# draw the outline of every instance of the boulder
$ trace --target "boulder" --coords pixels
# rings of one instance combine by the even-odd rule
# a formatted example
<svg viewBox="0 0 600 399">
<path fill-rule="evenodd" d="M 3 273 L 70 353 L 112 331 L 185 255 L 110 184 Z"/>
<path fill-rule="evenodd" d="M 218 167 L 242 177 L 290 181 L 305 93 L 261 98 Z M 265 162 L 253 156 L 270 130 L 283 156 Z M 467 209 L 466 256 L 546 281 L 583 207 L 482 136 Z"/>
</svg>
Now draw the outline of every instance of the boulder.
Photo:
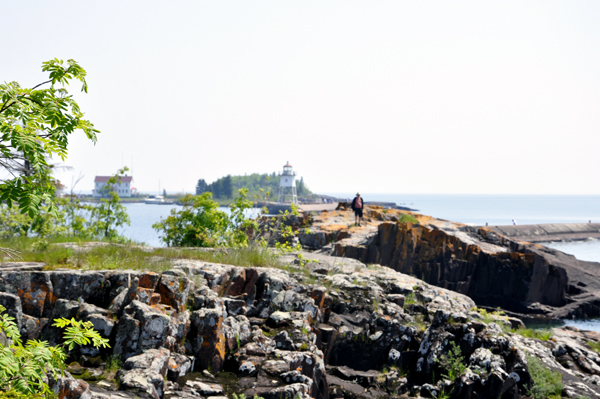
<svg viewBox="0 0 600 399">
<path fill-rule="evenodd" d="M 53 288 L 49 273 L 43 272 L 15 271 L 8 271 L 6 272 L 0 272 L 0 292 L 3 292 L 16 295 L 20 298 L 22 307 L 23 313 L 38 318 L 43 317 L 47 317 L 51 314 L 56 297 L 53 293 Z"/>
<path fill-rule="evenodd" d="M 23 325 L 23 313 L 21 303 L 21 299 L 16 295 L 3 292 L 0 292 L 0 305 L 6 309 L 6 313 L 11 317 L 15 319 L 14 321 L 19 329 L 21 329 Z"/>
<path fill-rule="evenodd" d="M 168 363 L 170 356 L 170 352 L 163 348 L 158 349 L 150 349 L 139 355 L 131 357 L 124 362 L 123 369 L 118 371 L 117 376 L 120 382 L 121 389 L 126 389 L 139 391 L 156 399 L 162 398 L 163 394 L 164 381 L 167 371 Z"/>
<path fill-rule="evenodd" d="M 192 312 L 190 333 L 193 355 L 196 359 L 195 368 L 198 371 L 209 369 L 214 373 L 221 371 L 223 369 L 225 358 L 226 340 L 223 331 L 223 319 L 224 311 L 222 307 L 214 309 L 203 309 Z"/>
<path fill-rule="evenodd" d="M 63 399 L 92 399 L 90 388 L 88 383 L 82 380 L 75 379 L 69 372 L 65 372 L 64 375 L 56 374 L 58 375 L 48 374 L 48 385 L 57 397 Z"/>
<path fill-rule="evenodd" d="M 167 344 L 167 338 L 173 334 L 171 327 L 171 316 L 162 312 L 156 308 L 144 304 L 134 299 L 125 309 L 124 313 L 130 315 L 140 322 L 138 349 L 138 354 L 149 349 L 156 349 Z"/>
<path fill-rule="evenodd" d="M 180 312 L 186 308 L 190 285 L 190 281 L 183 272 L 175 270 L 171 270 L 163 273 L 156 287 L 156 291 L 160 296 L 161 303 L 171 306 L 175 311 Z"/>
<path fill-rule="evenodd" d="M 113 353 L 121 358 L 125 360 L 132 356 L 138 354 L 138 344 L 140 336 L 140 327 L 141 323 L 132 316 L 127 314 L 124 314 L 119 321 L 117 326 L 114 347 Z"/>
</svg>

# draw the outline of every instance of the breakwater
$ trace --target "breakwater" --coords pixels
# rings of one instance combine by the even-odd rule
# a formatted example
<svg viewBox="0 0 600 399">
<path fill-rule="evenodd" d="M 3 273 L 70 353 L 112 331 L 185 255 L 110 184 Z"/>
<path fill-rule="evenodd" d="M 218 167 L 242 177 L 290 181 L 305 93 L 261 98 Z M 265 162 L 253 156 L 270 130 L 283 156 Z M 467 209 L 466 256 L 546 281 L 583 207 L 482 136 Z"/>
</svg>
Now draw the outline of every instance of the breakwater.
<svg viewBox="0 0 600 399">
<path fill-rule="evenodd" d="M 550 224 L 520 225 L 494 226 L 489 226 L 490 230 L 509 238 L 521 241 L 525 241 L 534 243 L 541 242 L 566 241 L 580 241 L 592 239 L 600 239 L 600 223 L 552 223 Z"/>
</svg>

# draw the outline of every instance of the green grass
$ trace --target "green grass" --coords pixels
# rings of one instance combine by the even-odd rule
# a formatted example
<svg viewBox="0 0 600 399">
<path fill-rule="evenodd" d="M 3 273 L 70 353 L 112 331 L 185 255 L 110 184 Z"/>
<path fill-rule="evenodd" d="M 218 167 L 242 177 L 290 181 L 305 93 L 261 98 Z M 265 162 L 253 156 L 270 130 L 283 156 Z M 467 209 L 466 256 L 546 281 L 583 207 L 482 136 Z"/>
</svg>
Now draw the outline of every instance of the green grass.
<svg viewBox="0 0 600 399">
<path fill-rule="evenodd" d="M 106 363 L 105 370 L 109 372 L 114 371 L 118 371 L 122 366 L 122 362 L 120 357 L 115 355 L 111 355 L 107 358 Z"/>
<path fill-rule="evenodd" d="M 412 292 L 405 296 L 404 306 L 405 305 L 411 305 L 416 303 L 417 302 L 416 297 L 414 292 Z"/>
<path fill-rule="evenodd" d="M 501 318 L 501 320 L 508 320 L 508 318 L 504 312 L 500 310 L 491 312 L 486 311 L 486 310 L 481 308 L 477 308 L 477 312 L 482 316 L 484 323 L 488 324 L 492 322 L 497 323 L 497 325 Z"/>
<path fill-rule="evenodd" d="M 590 348 L 595 352 L 600 353 L 600 342 L 590 341 L 587 342 Z"/>
<path fill-rule="evenodd" d="M 534 338 L 539 339 L 544 341 L 548 341 L 553 335 L 553 331 L 550 329 L 537 330 L 525 328 L 521 328 L 517 329 L 511 329 L 510 331 L 517 334 L 527 338 Z"/>
<path fill-rule="evenodd" d="M 64 238 L 50 241 L 50 245 L 41 247 L 35 244 L 38 239 L 22 237 L 0 242 L 0 246 L 17 250 L 19 258 L 14 259 L 4 256 L 4 261 L 13 261 L 45 262 L 47 271 L 59 268 L 68 268 L 86 270 L 101 270 L 128 269 L 161 272 L 171 268 L 171 260 L 178 259 L 192 259 L 215 263 L 227 264 L 246 267 L 282 267 L 277 254 L 266 248 L 259 246 L 251 246 L 239 248 L 221 248 L 213 250 L 209 250 L 190 248 L 158 248 L 152 249 L 130 244 L 109 245 L 93 247 L 86 250 L 78 251 L 53 244 L 64 242 L 84 243 L 75 239 Z"/>
<path fill-rule="evenodd" d="M 45 396 L 41 394 L 27 394 L 19 392 L 14 389 L 7 391 L 0 391 L 0 399 L 43 399 L 47 397 L 50 398 L 57 398 L 57 395 L 53 394 L 48 394 L 50 395 Z"/>
<path fill-rule="evenodd" d="M 399 223 L 405 223 L 409 222 L 411 223 L 418 224 L 418 220 L 414 217 L 412 215 L 406 214 L 402 214 L 402 215 L 398 220 Z"/>
<path fill-rule="evenodd" d="M 562 375 L 558 372 L 554 372 L 545 367 L 539 359 L 533 356 L 527 356 L 528 368 L 534 384 L 532 388 L 528 391 L 528 395 L 532 396 L 534 399 L 555 398 L 560 398 L 563 386 L 562 381 Z"/>
</svg>

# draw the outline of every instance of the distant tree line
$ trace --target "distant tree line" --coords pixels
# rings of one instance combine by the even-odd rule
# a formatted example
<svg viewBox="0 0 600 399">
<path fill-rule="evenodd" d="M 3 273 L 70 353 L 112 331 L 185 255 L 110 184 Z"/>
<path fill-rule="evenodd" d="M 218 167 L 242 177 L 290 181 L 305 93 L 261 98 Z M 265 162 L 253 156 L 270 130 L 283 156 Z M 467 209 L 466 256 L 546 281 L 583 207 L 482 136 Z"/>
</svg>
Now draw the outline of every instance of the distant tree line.
<svg viewBox="0 0 600 399">
<path fill-rule="evenodd" d="M 199 179 L 196 188 L 196 195 L 200 195 L 205 192 L 211 192 L 214 198 L 231 198 L 233 195 L 233 189 L 232 178 L 230 175 L 223 177 L 208 185 L 204 179 Z"/>
<path fill-rule="evenodd" d="M 275 172 L 271 174 L 254 174 L 242 176 L 232 176 L 230 175 L 220 178 L 209 185 L 204 179 L 199 179 L 196 188 L 196 195 L 200 195 L 205 192 L 211 192 L 214 198 L 223 199 L 233 198 L 237 193 L 239 189 L 244 188 L 248 189 L 248 198 L 252 198 L 256 195 L 263 199 L 268 191 L 272 199 L 277 199 L 279 184 L 279 178 Z M 296 183 L 296 188 L 298 196 L 308 196 L 313 194 L 307 187 L 301 177 Z"/>
</svg>

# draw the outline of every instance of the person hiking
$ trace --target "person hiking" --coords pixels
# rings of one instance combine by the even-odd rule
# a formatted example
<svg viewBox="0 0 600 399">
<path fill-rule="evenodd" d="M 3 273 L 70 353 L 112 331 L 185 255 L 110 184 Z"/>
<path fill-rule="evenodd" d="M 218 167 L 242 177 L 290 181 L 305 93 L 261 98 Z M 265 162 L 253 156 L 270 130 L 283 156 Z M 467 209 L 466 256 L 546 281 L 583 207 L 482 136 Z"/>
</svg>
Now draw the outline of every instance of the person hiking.
<svg viewBox="0 0 600 399">
<path fill-rule="evenodd" d="M 364 202 L 362 198 L 358 192 L 352 202 L 351 207 L 355 214 L 355 225 L 360 226 L 360 221 L 363 216 Z"/>
</svg>

